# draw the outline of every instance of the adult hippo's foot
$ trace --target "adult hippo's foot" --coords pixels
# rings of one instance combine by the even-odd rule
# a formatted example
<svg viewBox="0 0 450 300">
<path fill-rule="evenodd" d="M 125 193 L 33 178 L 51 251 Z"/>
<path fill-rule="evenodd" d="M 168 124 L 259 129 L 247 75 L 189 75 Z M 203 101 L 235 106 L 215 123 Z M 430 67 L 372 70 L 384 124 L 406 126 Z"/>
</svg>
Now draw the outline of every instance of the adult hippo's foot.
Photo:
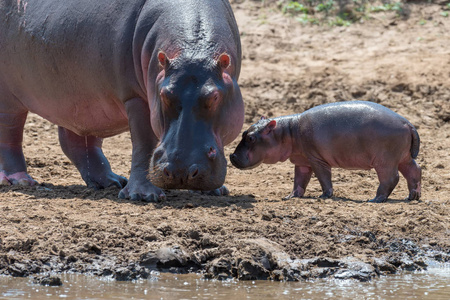
<svg viewBox="0 0 450 300">
<path fill-rule="evenodd" d="M 27 115 L 27 111 L 23 112 L 19 108 L 17 113 L 0 113 L 0 185 L 15 185 L 32 186 L 38 183 L 27 174 L 27 168 L 22 149 L 23 129 Z M 0 111 L 2 110 L 12 109 L 7 102 L 0 102 Z M 0 85 L 0 94 L 7 98 Z M 14 97 L 11 94 L 10 97 Z"/>
<path fill-rule="evenodd" d="M 208 191 L 198 191 L 202 194 L 213 196 L 225 196 L 229 195 L 229 191 L 227 187 L 224 184 L 223 186 L 217 189 L 212 190 Z M 193 191 L 193 192 L 197 192 L 197 191 Z"/>
<path fill-rule="evenodd" d="M 150 182 L 146 180 L 140 183 L 136 180 L 131 180 L 131 177 L 130 180 L 126 186 L 120 191 L 118 197 L 122 199 L 126 199 L 128 198 L 134 201 L 157 202 L 159 202 L 166 199 L 165 193 L 159 188 L 155 186 Z"/>
<path fill-rule="evenodd" d="M 102 144 L 102 139 L 97 137 L 89 136 L 85 137 L 79 136 L 67 129 L 59 127 L 59 137 L 62 150 L 77 168 L 89 188 L 100 189 L 114 186 L 121 188 L 125 187 L 127 183 L 127 179 L 112 172 L 110 165 L 103 153 L 101 148 Z"/>
<path fill-rule="evenodd" d="M 108 172 L 102 172 L 99 174 L 93 174 L 89 173 L 86 177 L 82 176 L 83 179 L 86 183 L 89 188 L 97 189 L 101 189 L 109 187 L 114 186 L 118 188 L 122 188 L 126 186 L 128 181 L 125 177 L 116 174 L 111 171 L 106 171 Z"/>
<path fill-rule="evenodd" d="M 36 181 L 29 176 L 26 172 L 18 172 L 10 175 L 6 175 L 5 172 L 0 172 L 0 185 L 16 185 L 29 186 L 33 186 L 37 184 L 37 181 Z"/>
</svg>

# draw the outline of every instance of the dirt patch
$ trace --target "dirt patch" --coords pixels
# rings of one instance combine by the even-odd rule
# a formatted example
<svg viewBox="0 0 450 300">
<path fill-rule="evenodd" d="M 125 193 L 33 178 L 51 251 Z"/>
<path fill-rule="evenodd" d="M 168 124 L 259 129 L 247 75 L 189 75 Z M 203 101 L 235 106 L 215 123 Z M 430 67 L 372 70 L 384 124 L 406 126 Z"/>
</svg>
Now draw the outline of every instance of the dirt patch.
<svg viewBox="0 0 450 300">
<path fill-rule="evenodd" d="M 240 171 L 229 165 L 226 183 L 231 193 L 229 197 L 215 197 L 180 191 L 168 191 L 166 202 L 154 204 L 118 200 L 116 188 L 95 191 L 87 188 L 75 168 L 63 154 L 58 143 L 56 126 L 31 113 L 25 131 L 24 150 L 31 176 L 42 184 L 37 187 L 0 187 L 0 274 L 23 276 L 52 271 L 69 271 L 115 277 L 118 281 L 148 276 L 152 269 L 177 272 L 204 272 L 206 278 L 222 278 L 296 280 L 321 277 L 368 279 L 381 274 L 426 268 L 427 260 L 448 261 L 450 256 L 450 161 L 449 157 L 450 141 L 450 19 L 438 14 L 442 6 L 435 4 L 410 4 L 410 17 L 392 22 L 382 16 L 347 27 L 305 26 L 283 15 L 271 5 L 265 6 L 259 1 L 241 1 L 233 5 L 242 36 L 243 62 L 240 83 L 246 106 L 245 129 L 262 115 L 275 116 L 300 112 L 322 103 L 356 99 L 369 100 L 383 104 L 409 119 L 418 129 L 422 141 L 418 161 L 423 171 L 422 200 L 409 202 L 401 200 L 408 195 L 406 181 L 402 178 L 386 204 L 373 204 L 365 202 L 374 196 L 378 183 L 375 171 L 333 170 L 334 198 L 325 200 L 317 199 L 321 192 L 318 181 L 313 177 L 303 199 L 281 200 L 293 187 L 293 164 L 262 165 L 254 170 Z M 116 173 L 128 177 L 131 158 L 131 145 L 128 133 L 104 140 L 104 151 Z M 231 154 L 236 142 L 226 147 L 226 153 Z"/>
</svg>

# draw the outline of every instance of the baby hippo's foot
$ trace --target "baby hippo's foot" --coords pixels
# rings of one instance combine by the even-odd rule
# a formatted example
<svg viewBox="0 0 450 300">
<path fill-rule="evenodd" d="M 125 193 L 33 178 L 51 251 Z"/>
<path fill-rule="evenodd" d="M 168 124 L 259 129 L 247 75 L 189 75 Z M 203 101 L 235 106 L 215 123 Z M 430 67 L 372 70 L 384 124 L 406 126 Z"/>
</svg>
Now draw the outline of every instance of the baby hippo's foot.
<svg viewBox="0 0 450 300">
<path fill-rule="evenodd" d="M 33 186 L 37 184 L 37 182 L 33 179 L 25 172 L 19 172 L 8 175 L 7 176 L 5 172 L 0 172 L 0 185 L 16 185 L 29 186 Z"/>
<path fill-rule="evenodd" d="M 377 196 L 373 199 L 372 199 L 367 202 L 376 203 L 382 203 L 387 201 L 387 197 L 382 195 L 379 195 Z"/>
<path fill-rule="evenodd" d="M 409 196 L 406 198 L 404 199 L 410 201 L 415 200 L 419 200 L 421 195 L 420 191 L 415 190 L 411 190 Z"/>
<path fill-rule="evenodd" d="M 298 198 L 302 198 L 305 192 L 305 191 L 302 187 L 298 186 L 297 188 L 292 191 L 289 195 L 283 198 L 283 200 L 288 200 L 295 197 Z"/>
<path fill-rule="evenodd" d="M 322 195 L 320 196 L 318 197 L 322 199 L 327 199 L 332 197 L 333 195 L 333 189 L 331 188 L 326 191 L 323 191 Z"/>
<path fill-rule="evenodd" d="M 208 193 L 209 195 L 220 196 L 225 196 L 229 195 L 229 191 L 227 187 L 224 184 L 223 186 L 217 189 L 213 190 Z"/>
<path fill-rule="evenodd" d="M 113 186 L 120 188 L 126 187 L 128 180 L 124 177 L 116 174 L 111 171 L 107 172 L 90 172 L 82 176 L 84 180 L 89 188 L 93 188 L 97 190 Z"/>
</svg>

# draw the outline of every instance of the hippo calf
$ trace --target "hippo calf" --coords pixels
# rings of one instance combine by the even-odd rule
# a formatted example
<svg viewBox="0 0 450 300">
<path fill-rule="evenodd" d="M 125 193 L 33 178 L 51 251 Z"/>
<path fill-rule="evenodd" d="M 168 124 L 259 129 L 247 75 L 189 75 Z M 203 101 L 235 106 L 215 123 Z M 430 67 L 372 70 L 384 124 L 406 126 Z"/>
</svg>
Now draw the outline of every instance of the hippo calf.
<svg viewBox="0 0 450 300">
<path fill-rule="evenodd" d="M 226 173 L 226 161 L 223 148 L 237 137 L 244 121 L 244 106 L 237 81 L 240 73 L 241 51 L 239 31 L 228 0 L 94 0 L 42 0 L 38 1 L 14 0 L 0 0 L 0 184 L 33 185 L 37 182 L 28 175 L 22 148 L 23 129 L 28 112 L 33 112 L 59 126 L 59 141 L 64 152 L 77 168 L 88 186 L 98 188 L 114 185 L 121 188 L 119 197 L 154 201 L 165 197 L 161 188 L 202 190 L 227 193 L 223 185 Z M 129 180 L 112 172 L 110 165 L 102 151 L 102 139 L 130 129 L 133 149 Z"/>
<path fill-rule="evenodd" d="M 386 107 L 375 103 L 363 101 L 350 101 L 320 105 L 299 114 L 268 119 L 263 118 L 243 133 L 242 138 L 235 151 L 230 157 L 232 164 L 239 169 L 251 169 L 262 163 L 272 164 L 289 159 L 295 166 L 294 189 L 287 198 L 304 196 L 305 190 L 313 172 L 319 180 L 323 191 L 322 198 L 332 197 L 333 192 L 331 177 L 331 168 L 338 167 L 348 169 L 375 169 L 380 182 L 376 197 L 369 202 L 385 202 L 399 181 L 399 170 L 407 180 L 409 192 L 408 200 L 419 200 L 421 193 L 421 169 L 415 161 L 419 151 L 419 136 L 414 126 L 404 118 Z"/>
</svg>

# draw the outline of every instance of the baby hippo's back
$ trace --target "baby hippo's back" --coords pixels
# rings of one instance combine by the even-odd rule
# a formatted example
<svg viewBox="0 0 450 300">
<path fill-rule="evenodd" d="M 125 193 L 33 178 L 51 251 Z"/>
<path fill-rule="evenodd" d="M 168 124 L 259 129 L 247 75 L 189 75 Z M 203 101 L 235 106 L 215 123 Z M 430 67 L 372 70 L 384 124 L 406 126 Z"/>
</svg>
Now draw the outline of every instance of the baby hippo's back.
<svg viewBox="0 0 450 300">
<path fill-rule="evenodd" d="M 299 142 L 305 156 L 312 160 L 324 161 L 332 167 L 339 167 L 349 169 L 369 169 L 381 166 L 392 167 L 396 166 L 403 161 L 416 157 L 418 152 L 418 137 L 414 127 L 404 118 L 386 107 L 372 102 L 358 101 L 332 103 L 315 107 L 299 115 Z M 414 134 L 417 138 L 413 146 Z"/>
</svg>

